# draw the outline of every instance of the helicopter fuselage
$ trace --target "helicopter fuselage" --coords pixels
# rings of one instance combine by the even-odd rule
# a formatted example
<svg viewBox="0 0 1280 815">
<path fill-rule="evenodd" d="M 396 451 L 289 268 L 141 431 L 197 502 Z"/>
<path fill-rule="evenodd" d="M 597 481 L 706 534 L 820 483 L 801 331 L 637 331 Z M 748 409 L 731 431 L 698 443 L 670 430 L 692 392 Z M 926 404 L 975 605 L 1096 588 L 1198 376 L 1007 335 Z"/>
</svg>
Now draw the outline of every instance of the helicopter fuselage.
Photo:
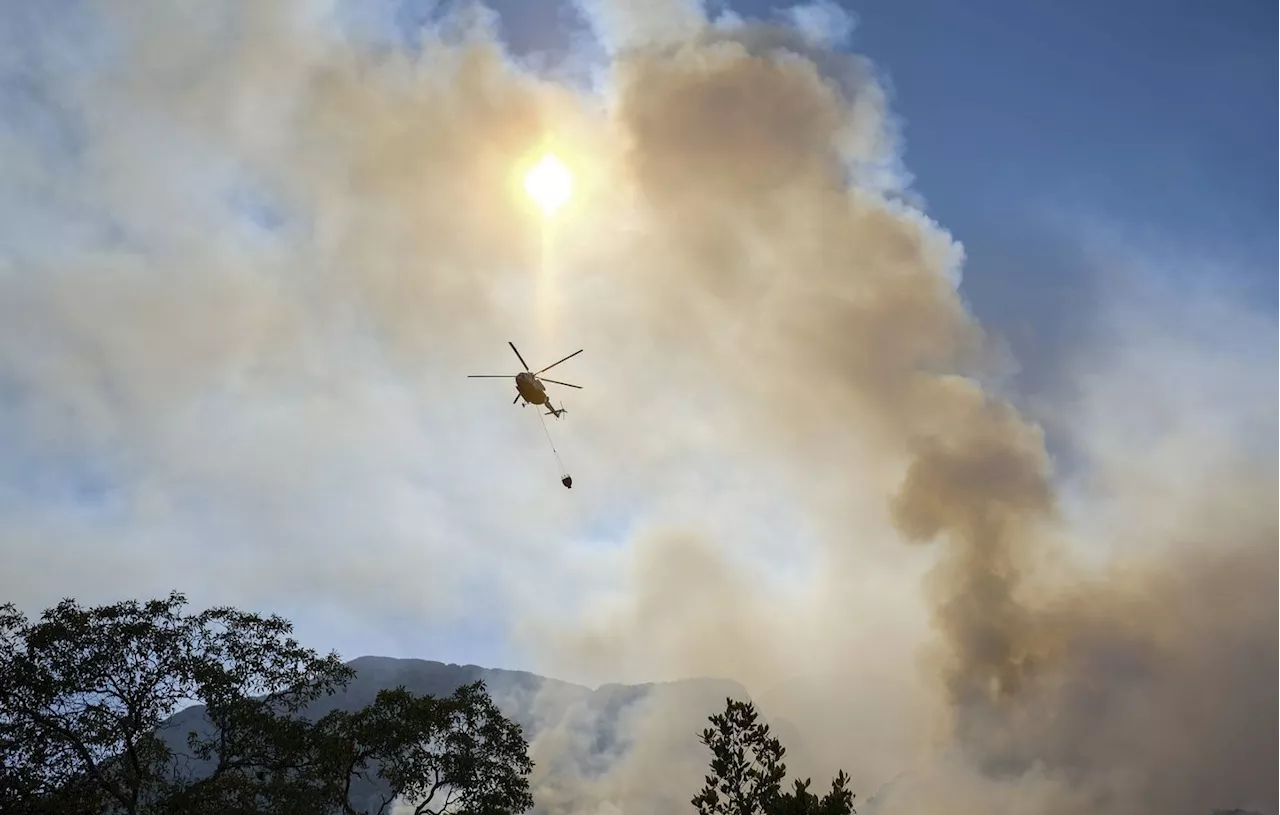
<svg viewBox="0 0 1280 815">
<path fill-rule="evenodd" d="M 526 402 L 536 405 L 547 404 L 547 395 L 544 384 L 530 372 L 521 372 L 515 376 L 516 387 L 520 395 Z"/>
</svg>

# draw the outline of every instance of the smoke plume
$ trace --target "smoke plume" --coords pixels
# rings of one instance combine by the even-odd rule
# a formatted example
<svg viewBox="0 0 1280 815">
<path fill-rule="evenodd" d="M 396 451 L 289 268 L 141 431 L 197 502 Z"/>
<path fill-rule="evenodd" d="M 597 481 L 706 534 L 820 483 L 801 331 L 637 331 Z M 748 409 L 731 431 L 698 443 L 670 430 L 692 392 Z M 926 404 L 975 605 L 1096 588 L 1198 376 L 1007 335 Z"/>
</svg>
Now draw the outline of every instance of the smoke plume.
<svg viewBox="0 0 1280 815">
<path fill-rule="evenodd" d="M 915 204 L 887 94 L 870 62 L 835 47 L 853 24 L 828 3 L 799 7 L 775 22 L 710 18 L 694 3 L 591 2 L 584 11 L 606 58 L 595 69 L 600 92 L 535 73 L 506 52 L 493 15 L 472 4 L 444 10 L 406 41 L 395 11 L 316 0 L 209 3 L 97 0 L 55 19 L 31 8 L 17 15 L 5 73 L 26 83 L 35 111 L 0 130 L 0 384 L 0 548 L 7 560 L 3 591 L 32 606 L 59 596 L 159 592 L 194 575 L 210 599 L 336 614 L 363 639 L 399 621 L 398 647 L 426 648 L 422 620 L 500 630 L 544 673 L 596 682 L 716 676 L 740 680 L 795 739 L 795 769 L 828 775 L 843 766 L 876 813 L 1199 813 L 1234 805 L 1276 813 L 1275 465 L 1171 419 L 1147 446 L 1111 434 L 1131 376 L 1115 355 L 1081 351 L 1087 407 L 1068 424 L 1095 483 L 1064 486 L 1038 427 L 1002 391 L 1003 354 L 960 295 L 963 247 Z M 562 713 L 533 744 L 540 807 L 553 814 L 669 812 L 697 792 L 701 703 L 653 693 L 607 757 L 592 754 L 591 724 Z M 558 500 L 543 438 L 500 387 L 461 376 L 515 370 L 507 338 L 538 368 L 582 345 L 590 349 L 558 375 L 585 382 L 557 439 L 577 477 L 571 501 Z M 556 224 L 542 225 L 520 195 L 519 169 L 548 144 L 572 167 L 577 196 Z M 1184 382 L 1220 369 L 1220 357 L 1181 361 L 1117 307 L 1118 346 L 1157 348 L 1141 369 L 1173 368 Z M 1195 414 L 1221 429 L 1256 369 L 1217 382 L 1218 401 Z M 1145 461 L 1172 461 L 1184 478 L 1153 485 Z M 1080 538 L 1095 550 L 1135 554 L 1088 565 Z M 816 33 L 820 20 L 843 34 L 830 43 Z M 1243 328 L 1231 354 L 1257 340 Z"/>
</svg>

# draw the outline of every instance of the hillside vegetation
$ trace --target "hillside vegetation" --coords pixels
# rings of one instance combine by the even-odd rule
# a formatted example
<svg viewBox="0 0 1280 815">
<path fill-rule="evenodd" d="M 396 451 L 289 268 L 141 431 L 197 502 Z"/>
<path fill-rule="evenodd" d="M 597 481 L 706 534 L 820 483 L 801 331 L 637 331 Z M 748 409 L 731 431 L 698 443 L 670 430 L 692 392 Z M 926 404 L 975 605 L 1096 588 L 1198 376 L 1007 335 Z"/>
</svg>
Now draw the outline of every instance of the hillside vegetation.
<svg viewBox="0 0 1280 815">
<path fill-rule="evenodd" d="M 85 608 L 68 599 L 30 622 L 11 605 L 0 607 L 0 811 L 19 815 L 192 813 L 332 813 L 342 815 L 551 812 L 573 804 L 574 791 L 609 772 L 615 760 L 637 746 L 627 722 L 656 705 L 688 711 L 688 729 L 655 746 L 689 769 L 707 770 L 701 789 L 674 783 L 650 799 L 709 815 L 842 815 L 853 812 L 847 777 L 841 772 L 823 797 L 811 792 L 808 778 L 786 783 L 785 750 L 738 684 L 713 680 L 693 680 L 654 686 L 609 685 L 595 690 L 526 673 L 368 656 L 343 664 L 335 653 L 323 656 L 296 643 L 288 621 L 221 607 L 190 615 L 181 593 L 169 598 Z M 530 782 L 535 773 L 529 741 L 547 733 L 581 748 L 557 751 L 536 782 L 551 801 L 541 805 Z"/>
</svg>

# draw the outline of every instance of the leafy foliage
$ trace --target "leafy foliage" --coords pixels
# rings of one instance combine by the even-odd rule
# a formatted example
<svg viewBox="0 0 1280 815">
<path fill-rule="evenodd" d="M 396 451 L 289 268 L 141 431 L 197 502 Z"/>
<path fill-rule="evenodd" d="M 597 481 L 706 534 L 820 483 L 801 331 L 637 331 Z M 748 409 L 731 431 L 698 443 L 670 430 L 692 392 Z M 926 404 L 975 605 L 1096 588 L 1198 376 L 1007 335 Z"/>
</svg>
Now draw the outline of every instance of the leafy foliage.
<svg viewBox="0 0 1280 815">
<path fill-rule="evenodd" d="M 331 653 L 324 658 L 294 641 L 288 621 L 222 608 L 184 615 L 185 597 L 175 591 L 165 600 L 130 601 L 86 609 L 67 599 L 31 623 L 10 604 L 0 606 L 0 811 L 30 815 L 54 812 L 139 815 L 168 812 L 250 814 L 363 813 L 348 801 L 352 773 L 374 773 L 389 783 L 395 794 L 422 800 L 416 814 L 524 812 L 532 805 L 526 777 L 532 766 L 519 727 L 502 717 L 480 683 L 462 688 L 447 700 L 415 696 L 401 688 L 381 693 L 371 706 L 355 713 L 334 712 L 314 723 L 303 715 L 308 704 L 343 687 L 355 673 Z M 189 703 L 204 703 L 212 734 L 188 733 L 186 753 L 176 754 L 159 735 L 174 711 Z"/>
<path fill-rule="evenodd" d="M 396 798 L 411 803 L 413 815 L 442 815 L 446 813 L 500 813 L 525 811 L 533 805 L 526 777 L 533 768 L 519 726 L 503 717 L 488 695 L 482 681 L 461 687 L 447 700 L 415 695 L 402 688 L 380 691 L 373 704 L 357 712 L 333 711 L 316 724 L 332 776 L 348 779 L 336 802 L 345 815 L 360 813 L 350 802 L 350 778 L 383 779 L 391 789 L 374 812 L 381 814 Z"/>
<path fill-rule="evenodd" d="M 780 791 L 786 774 L 785 749 L 777 739 L 771 736 L 768 725 L 761 721 L 752 703 L 727 699 L 724 713 L 710 716 L 711 725 L 700 734 L 700 741 L 712 751 L 711 774 L 706 777 L 704 788 L 691 802 L 700 815 L 853 815 L 853 794 L 846 789 L 849 779 L 842 769 L 833 781 L 831 789 L 822 799 L 808 791 L 810 779 L 796 780 L 792 792 Z"/>
</svg>

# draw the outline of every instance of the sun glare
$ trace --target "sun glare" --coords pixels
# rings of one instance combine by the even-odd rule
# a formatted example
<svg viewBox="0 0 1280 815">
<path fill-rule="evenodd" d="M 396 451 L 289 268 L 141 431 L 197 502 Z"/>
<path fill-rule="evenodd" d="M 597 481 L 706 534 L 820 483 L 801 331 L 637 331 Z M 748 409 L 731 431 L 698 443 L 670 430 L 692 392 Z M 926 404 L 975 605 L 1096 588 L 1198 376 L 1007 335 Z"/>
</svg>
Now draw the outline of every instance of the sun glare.
<svg viewBox="0 0 1280 815">
<path fill-rule="evenodd" d="M 553 154 L 547 153 L 525 174 L 524 185 L 526 192 L 546 217 L 552 216 L 567 202 L 572 191 L 573 179 L 567 167 Z"/>
</svg>

